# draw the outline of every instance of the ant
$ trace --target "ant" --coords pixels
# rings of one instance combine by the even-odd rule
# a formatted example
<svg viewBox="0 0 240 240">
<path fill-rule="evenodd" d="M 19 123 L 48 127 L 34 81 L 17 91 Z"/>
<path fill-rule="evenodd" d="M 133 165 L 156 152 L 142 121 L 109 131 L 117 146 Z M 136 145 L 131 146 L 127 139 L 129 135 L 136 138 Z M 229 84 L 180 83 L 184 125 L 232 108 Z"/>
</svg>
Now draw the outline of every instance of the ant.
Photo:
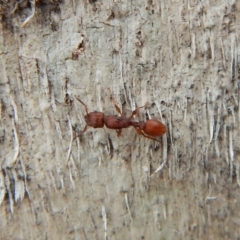
<svg viewBox="0 0 240 240">
<path fill-rule="evenodd" d="M 111 95 L 111 99 L 114 105 L 116 110 L 120 115 L 121 116 L 113 115 L 105 116 L 103 112 L 94 111 L 89 113 L 86 104 L 83 103 L 80 99 L 75 96 L 76 99 L 85 107 L 86 115 L 84 116 L 86 123 L 85 127 L 84 128 L 81 133 L 76 136 L 75 138 L 83 134 L 86 130 L 88 126 L 90 126 L 94 128 L 103 128 L 105 124 L 105 126 L 110 129 L 116 129 L 117 134 L 118 138 L 121 134 L 123 128 L 127 128 L 131 126 L 133 126 L 138 133 L 138 134 L 142 135 L 147 138 L 160 142 L 160 141 L 154 138 L 162 135 L 166 133 L 167 130 L 165 125 L 159 121 L 158 120 L 150 119 L 144 122 L 145 121 L 140 121 L 138 122 L 132 121 L 133 116 L 137 114 L 138 110 L 145 107 L 147 103 L 143 106 L 137 108 L 133 111 L 129 117 L 124 116 L 121 111 L 119 107 L 116 104 Z"/>
</svg>

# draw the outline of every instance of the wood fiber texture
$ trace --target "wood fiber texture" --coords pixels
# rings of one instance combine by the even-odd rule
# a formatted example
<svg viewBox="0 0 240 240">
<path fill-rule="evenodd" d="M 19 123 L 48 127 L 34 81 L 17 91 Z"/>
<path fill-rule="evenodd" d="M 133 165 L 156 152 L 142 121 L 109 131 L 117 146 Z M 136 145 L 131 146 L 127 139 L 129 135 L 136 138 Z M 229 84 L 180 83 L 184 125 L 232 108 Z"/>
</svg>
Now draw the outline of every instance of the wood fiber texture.
<svg viewBox="0 0 240 240">
<path fill-rule="evenodd" d="M 232 0 L 172 0 L 104 1 L 70 0 L 63 1 L 24 0 L 20 1 L 0 1 L 0 154 L 1 158 L 0 185 L 0 239 L 194 239 L 240 239 L 240 136 L 239 132 L 240 116 L 239 108 L 240 64 L 239 60 L 240 54 L 240 2 Z M 89 112 L 100 111 L 108 115 L 117 113 L 111 101 L 109 87 L 118 106 L 128 115 L 138 106 L 148 103 L 146 108 L 140 110 L 134 120 L 158 119 L 166 125 L 168 130 L 159 143 L 138 135 L 134 128 L 123 129 L 121 137 L 117 137 L 116 131 L 105 128 L 96 129 L 89 127 L 80 138 L 74 139 L 75 135 L 83 129 L 85 110 L 82 104 L 76 101 L 75 95 L 88 106 Z"/>
</svg>

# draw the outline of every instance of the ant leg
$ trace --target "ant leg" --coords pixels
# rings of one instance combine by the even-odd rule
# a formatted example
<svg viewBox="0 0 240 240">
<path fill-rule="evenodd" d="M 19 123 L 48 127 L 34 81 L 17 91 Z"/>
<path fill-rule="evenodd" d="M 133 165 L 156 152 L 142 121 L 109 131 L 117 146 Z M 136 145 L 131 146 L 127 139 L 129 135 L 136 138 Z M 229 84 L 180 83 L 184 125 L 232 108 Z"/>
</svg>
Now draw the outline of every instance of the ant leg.
<svg viewBox="0 0 240 240">
<path fill-rule="evenodd" d="M 127 119 L 131 120 L 132 119 L 134 115 L 136 115 L 140 108 L 145 108 L 147 104 L 147 101 L 143 106 L 136 108 L 134 111 L 133 110 L 131 116 Z"/>
<path fill-rule="evenodd" d="M 138 133 L 138 134 L 142 135 L 147 138 L 158 142 L 163 143 L 161 141 L 154 138 L 145 134 L 144 134 L 142 130 L 138 128 L 135 128 L 135 129 Z"/>
<path fill-rule="evenodd" d="M 116 130 L 118 138 L 120 136 L 121 136 L 122 129 L 117 129 L 119 130 Z"/>
<path fill-rule="evenodd" d="M 120 113 L 122 116 L 122 113 L 120 109 L 116 104 L 115 100 L 112 95 L 112 93 L 109 87 L 108 89 L 110 93 L 110 98 L 115 107 L 115 108 L 119 114 Z"/>
<path fill-rule="evenodd" d="M 87 104 L 84 104 L 76 95 L 75 97 L 78 101 L 84 105 L 85 109 L 85 110 L 88 116 L 88 109 L 86 105 Z"/>
<path fill-rule="evenodd" d="M 72 139 L 74 140 L 78 137 L 82 135 L 86 130 L 88 125 L 86 124 L 83 130 Z"/>
<path fill-rule="evenodd" d="M 115 108 L 119 114 L 120 113 L 122 116 L 122 113 L 119 107 L 115 104 L 114 103 Z"/>
<path fill-rule="evenodd" d="M 108 89 L 110 93 L 110 98 L 116 109 L 118 113 L 120 113 L 122 117 L 122 113 L 119 107 L 117 106 L 115 101 L 113 97 L 112 98 L 112 93 L 109 87 Z M 147 103 L 147 102 L 142 106 L 137 108 L 133 111 L 132 112 L 131 116 L 127 119 L 131 120 L 132 119 L 134 115 L 136 115 L 140 108 L 142 108 L 146 107 Z"/>
</svg>

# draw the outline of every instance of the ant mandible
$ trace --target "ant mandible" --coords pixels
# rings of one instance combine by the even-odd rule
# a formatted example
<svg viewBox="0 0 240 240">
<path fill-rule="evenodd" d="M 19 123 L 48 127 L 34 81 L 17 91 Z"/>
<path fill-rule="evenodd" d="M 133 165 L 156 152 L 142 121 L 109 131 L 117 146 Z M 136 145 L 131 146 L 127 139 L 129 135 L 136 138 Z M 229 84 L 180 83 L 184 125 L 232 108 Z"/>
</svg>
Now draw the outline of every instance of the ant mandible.
<svg viewBox="0 0 240 240">
<path fill-rule="evenodd" d="M 111 93 L 111 99 L 114 105 L 116 110 L 120 115 L 121 116 L 113 115 L 105 116 L 103 112 L 94 111 L 89 113 L 86 104 L 83 103 L 79 98 L 75 96 L 76 99 L 85 107 L 86 115 L 84 116 L 86 123 L 85 127 L 84 128 L 75 138 L 83 134 L 86 130 L 88 126 L 90 126 L 94 128 L 103 128 L 105 124 L 105 126 L 110 129 L 116 129 L 117 134 L 118 138 L 121 134 L 123 128 L 127 128 L 131 126 L 133 126 L 137 132 L 147 138 L 148 138 L 159 142 L 161 142 L 153 137 L 158 137 L 166 133 L 167 130 L 165 125 L 159 121 L 157 120 L 151 119 L 146 121 L 142 121 L 138 122 L 132 121 L 133 116 L 137 114 L 138 110 L 145 107 L 147 103 L 143 106 L 136 108 L 129 117 L 124 116 L 120 109 L 116 104 Z"/>
</svg>

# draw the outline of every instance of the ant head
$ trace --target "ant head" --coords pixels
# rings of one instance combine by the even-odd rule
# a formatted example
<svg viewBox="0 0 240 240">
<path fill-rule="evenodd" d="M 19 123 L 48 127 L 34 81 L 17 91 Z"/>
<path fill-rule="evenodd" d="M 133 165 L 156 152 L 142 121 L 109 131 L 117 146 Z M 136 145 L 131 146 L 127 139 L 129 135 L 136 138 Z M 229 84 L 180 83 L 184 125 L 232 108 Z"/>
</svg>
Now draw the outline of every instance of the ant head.
<svg viewBox="0 0 240 240">
<path fill-rule="evenodd" d="M 84 117 L 87 125 L 92 127 L 95 128 L 102 128 L 104 125 L 104 114 L 101 112 L 93 111 L 95 112 L 91 112 L 85 115 Z"/>
</svg>

